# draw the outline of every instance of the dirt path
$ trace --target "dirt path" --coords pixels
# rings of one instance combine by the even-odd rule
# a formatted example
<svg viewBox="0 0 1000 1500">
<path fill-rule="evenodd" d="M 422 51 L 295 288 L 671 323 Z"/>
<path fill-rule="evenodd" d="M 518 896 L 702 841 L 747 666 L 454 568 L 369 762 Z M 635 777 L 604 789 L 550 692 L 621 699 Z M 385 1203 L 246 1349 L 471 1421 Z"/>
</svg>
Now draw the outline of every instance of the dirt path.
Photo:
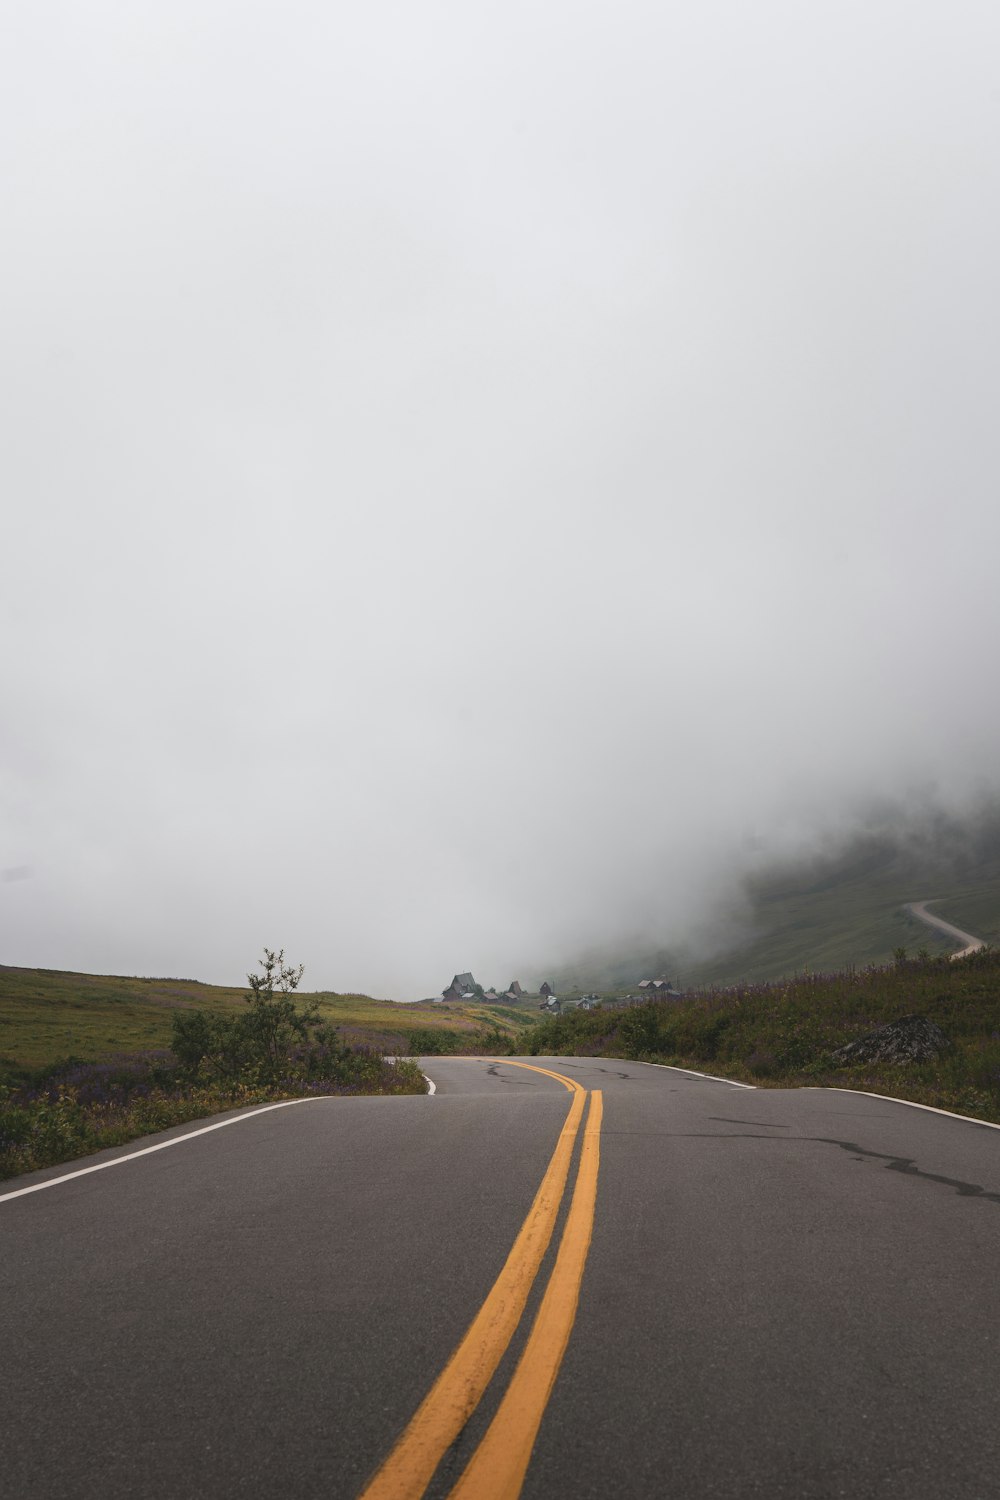
<svg viewBox="0 0 1000 1500">
<path fill-rule="evenodd" d="M 942 918 L 928 912 L 929 901 L 907 903 L 905 909 L 920 921 L 962 944 L 962 948 L 951 955 L 952 959 L 962 958 L 986 947 L 985 941 L 959 929 Z"/>
</svg>

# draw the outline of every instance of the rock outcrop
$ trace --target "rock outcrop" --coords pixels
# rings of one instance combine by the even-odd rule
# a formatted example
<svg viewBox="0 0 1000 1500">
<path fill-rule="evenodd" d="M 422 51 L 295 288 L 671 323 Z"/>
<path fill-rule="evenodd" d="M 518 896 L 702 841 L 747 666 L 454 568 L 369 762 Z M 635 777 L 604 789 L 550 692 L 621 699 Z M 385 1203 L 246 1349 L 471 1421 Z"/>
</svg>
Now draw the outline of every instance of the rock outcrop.
<svg viewBox="0 0 1000 1500">
<path fill-rule="evenodd" d="M 936 1024 L 920 1016 L 907 1016 L 884 1026 L 835 1050 L 832 1057 L 845 1064 L 876 1062 L 896 1064 L 934 1060 L 950 1046 L 946 1036 Z"/>
</svg>

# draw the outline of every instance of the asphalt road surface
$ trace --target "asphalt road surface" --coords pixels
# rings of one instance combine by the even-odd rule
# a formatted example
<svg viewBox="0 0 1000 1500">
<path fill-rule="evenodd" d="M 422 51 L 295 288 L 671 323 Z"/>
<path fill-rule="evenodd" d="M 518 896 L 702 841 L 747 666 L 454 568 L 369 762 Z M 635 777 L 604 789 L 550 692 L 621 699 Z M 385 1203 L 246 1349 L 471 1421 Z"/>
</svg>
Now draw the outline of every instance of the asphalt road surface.
<svg viewBox="0 0 1000 1500">
<path fill-rule="evenodd" d="M 0 1184 L 0 1489 L 6 1500 L 80 1500 L 455 1495 L 476 1500 L 614 1496 L 994 1500 L 1000 1490 L 1000 1131 L 869 1096 L 827 1090 L 751 1090 L 669 1069 L 597 1059 L 425 1060 L 435 1097 L 311 1100 L 194 1134 L 191 1125 L 78 1163 Z"/>
</svg>

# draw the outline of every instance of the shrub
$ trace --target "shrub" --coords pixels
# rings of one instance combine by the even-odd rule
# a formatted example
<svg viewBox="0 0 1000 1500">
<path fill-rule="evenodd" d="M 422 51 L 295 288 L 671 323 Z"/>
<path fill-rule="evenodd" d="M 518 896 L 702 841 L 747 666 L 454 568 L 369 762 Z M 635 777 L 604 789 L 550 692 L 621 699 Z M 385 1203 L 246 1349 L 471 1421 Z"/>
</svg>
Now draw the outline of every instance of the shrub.
<svg viewBox="0 0 1000 1500">
<path fill-rule="evenodd" d="M 295 970 L 284 963 L 284 951 L 265 950 L 260 972 L 247 975 L 251 991 L 245 998 L 248 1009 L 241 1016 L 225 1016 L 199 1011 L 177 1013 L 172 1022 L 172 1048 L 188 1076 L 232 1083 L 239 1079 L 272 1085 L 287 1070 L 293 1046 L 308 1040 L 310 1030 L 320 1025 L 318 1006 L 299 1007 L 292 997 L 304 971 L 302 966 Z"/>
<path fill-rule="evenodd" d="M 347 1046 L 333 1026 L 321 1023 L 316 1006 L 298 1006 L 292 997 L 303 971 L 286 968 L 283 954 L 265 950 L 261 974 L 251 975 L 246 1011 L 232 1017 L 199 1011 L 177 1012 L 173 1025 L 173 1052 L 111 1057 L 93 1064 L 69 1059 L 45 1076 L 25 1080 L 18 1089 L 0 1089 L 0 1178 L 54 1164 L 218 1111 L 277 1099 L 324 1094 L 409 1094 L 426 1092 L 426 1083 L 415 1063 L 385 1059 L 377 1048 Z"/>
</svg>

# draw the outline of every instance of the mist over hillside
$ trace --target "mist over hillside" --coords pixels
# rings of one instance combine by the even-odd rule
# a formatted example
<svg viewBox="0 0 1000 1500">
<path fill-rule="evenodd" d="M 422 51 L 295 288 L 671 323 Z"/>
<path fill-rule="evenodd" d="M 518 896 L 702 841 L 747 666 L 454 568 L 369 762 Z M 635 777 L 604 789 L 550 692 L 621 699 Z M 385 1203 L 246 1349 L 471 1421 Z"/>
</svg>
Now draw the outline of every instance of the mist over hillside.
<svg viewBox="0 0 1000 1500">
<path fill-rule="evenodd" d="M 988 801 L 971 813 L 958 814 L 938 808 L 915 814 L 887 807 L 871 814 L 871 825 L 794 857 L 761 856 L 719 901 L 713 922 L 695 930 L 689 939 L 657 944 L 652 934 L 590 951 L 554 969 L 560 990 L 634 987 L 642 978 L 666 975 L 688 987 L 777 978 L 788 974 L 888 962 L 899 947 L 947 954 L 955 947 L 903 909 L 907 902 L 933 900 L 936 913 L 991 943 L 1000 942 L 1000 805 Z"/>
<path fill-rule="evenodd" d="M 676 952 L 684 978 L 709 961 L 725 975 L 745 948 L 753 969 L 886 952 L 901 934 L 891 912 L 862 931 L 863 885 L 895 902 L 890 868 L 840 882 L 859 893 L 858 915 L 832 913 L 831 898 L 766 883 L 781 862 L 841 857 L 880 826 L 876 803 L 969 816 L 984 786 L 999 791 L 1000 704 L 990 686 L 1000 634 L 998 452 L 1000 7 L 884 0 L 876 7 L 758 3 L 452 6 L 246 6 L 205 0 L 196 8 L 56 0 L 20 7 L 0 59 L 0 175 L 9 233 L 0 292 L 5 571 L 0 606 L 0 963 L 96 973 L 184 974 L 236 986 L 266 943 L 305 965 L 310 988 L 417 999 L 459 972 L 537 982 L 594 947 L 639 973 L 636 953 Z"/>
</svg>

